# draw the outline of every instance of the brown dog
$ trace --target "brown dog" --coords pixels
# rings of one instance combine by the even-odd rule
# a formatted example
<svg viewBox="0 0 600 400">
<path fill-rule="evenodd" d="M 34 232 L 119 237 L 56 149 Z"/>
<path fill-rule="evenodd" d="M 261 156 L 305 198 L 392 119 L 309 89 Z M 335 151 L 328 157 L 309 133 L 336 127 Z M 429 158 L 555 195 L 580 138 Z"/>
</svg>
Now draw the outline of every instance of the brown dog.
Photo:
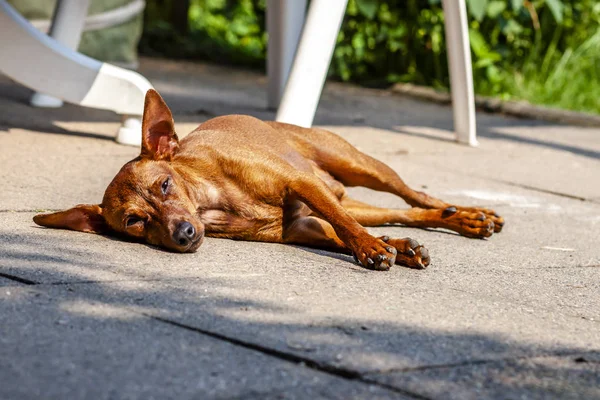
<svg viewBox="0 0 600 400">
<path fill-rule="evenodd" d="M 177 137 L 171 112 L 158 93 L 151 89 L 146 96 L 143 120 L 143 136 L 140 156 L 125 164 L 107 188 L 101 205 L 80 205 L 65 211 L 35 216 L 34 221 L 39 225 L 87 232 L 119 234 L 178 252 L 195 252 L 206 236 L 244 240 L 295 244 L 353 254 L 359 263 L 368 268 L 382 270 L 388 269 L 395 263 L 416 268 L 425 268 L 430 260 L 427 250 L 412 239 L 375 238 L 362 227 L 396 223 L 416 227 L 446 228 L 472 238 L 488 237 L 502 229 L 504 221 L 493 210 L 453 206 L 407 187 L 398 175 L 384 164 L 362 153 L 337 135 L 321 129 L 309 129 L 277 122 L 264 122 L 249 116 L 234 115 L 215 118 L 204 123 L 180 142 Z M 413 208 L 405 210 L 377 208 L 349 198 L 344 186 L 364 186 L 375 190 L 390 192 L 403 198 Z"/>
</svg>

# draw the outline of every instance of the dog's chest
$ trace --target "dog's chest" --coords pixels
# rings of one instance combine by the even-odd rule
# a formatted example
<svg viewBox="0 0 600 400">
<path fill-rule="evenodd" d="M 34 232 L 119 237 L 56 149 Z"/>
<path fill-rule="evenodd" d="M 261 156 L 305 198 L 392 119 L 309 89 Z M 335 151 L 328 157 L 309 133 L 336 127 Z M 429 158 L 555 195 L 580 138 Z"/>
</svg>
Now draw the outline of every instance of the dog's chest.
<svg viewBox="0 0 600 400">
<path fill-rule="evenodd" d="M 200 218 L 205 227 L 206 231 L 225 231 L 239 225 L 243 225 L 243 221 L 239 221 L 234 215 L 228 212 L 221 210 L 213 209 L 201 211 Z"/>
<path fill-rule="evenodd" d="M 246 240 L 252 239 L 257 240 L 256 238 L 262 236 L 276 236 L 281 234 L 281 228 L 282 214 L 281 209 L 259 210 L 260 209 L 247 210 L 243 213 L 214 209 L 200 211 L 200 219 L 205 227 L 205 231 L 207 236 Z"/>
<path fill-rule="evenodd" d="M 283 216 L 282 207 L 276 204 L 270 204 L 268 200 L 255 193 L 242 190 L 239 185 L 234 182 L 224 180 L 219 186 L 205 182 L 202 186 L 198 197 L 200 201 L 198 212 L 201 221 L 204 225 L 207 236 L 246 240 L 255 239 L 264 235 L 278 235 L 281 230 L 281 223 Z"/>
</svg>

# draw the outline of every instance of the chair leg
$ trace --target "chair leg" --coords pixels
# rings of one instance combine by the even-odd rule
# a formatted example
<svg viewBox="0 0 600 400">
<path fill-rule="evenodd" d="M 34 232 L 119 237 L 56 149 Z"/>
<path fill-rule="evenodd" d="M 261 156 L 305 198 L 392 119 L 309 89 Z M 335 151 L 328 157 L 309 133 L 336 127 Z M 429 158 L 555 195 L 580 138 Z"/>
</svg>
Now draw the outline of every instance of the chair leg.
<svg viewBox="0 0 600 400">
<path fill-rule="evenodd" d="M 306 21 L 290 74 L 277 115 L 276 120 L 306 127 L 311 127 L 321 93 L 327 74 L 341 24 L 346 10 L 347 0 L 311 0 Z"/>
<path fill-rule="evenodd" d="M 0 0 L 0 50 L 4 56 L 0 57 L 0 71 L 16 81 L 32 89 L 78 105 L 94 108 L 110 110 L 120 114 L 139 118 L 143 112 L 145 94 L 152 86 L 148 80 L 138 73 L 95 60 L 85 56 L 62 45 L 36 29 L 4 0 Z M 119 142 L 141 144 L 141 129 L 134 129 L 134 123 L 128 121 L 119 133 Z"/>
<path fill-rule="evenodd" d="M 49 36 L 64 46 L 72 50 L 76 50 L 79 44 L 89 6 L 90 0 L 59 0 L 55 8 L 49 33 Z M 53 108 L 57 108 L 63 105 L 62 100 L 42 93 L 36 92 L 31 96 L 30 103 L 34 107 Z"/>
<path fill-rule="evenodd" d="M 474 95 L 472 70 L 466 9 L 465 0 L 443 0 L 447 49 L 449 66 L 454 124 L 457 142 L 473 146 L 477 145 Z"/>
<path fill-rule="evenodd" d="M 279 106 L 294 58 L 304 23 L 306 11 L 307 0 L 268 0 L 266 9 L 267 15 L 268 46 L 267 57 L 267 65 L 268 85 L 267 96 L 268 108 L 275 109 Z"/>
</svg>

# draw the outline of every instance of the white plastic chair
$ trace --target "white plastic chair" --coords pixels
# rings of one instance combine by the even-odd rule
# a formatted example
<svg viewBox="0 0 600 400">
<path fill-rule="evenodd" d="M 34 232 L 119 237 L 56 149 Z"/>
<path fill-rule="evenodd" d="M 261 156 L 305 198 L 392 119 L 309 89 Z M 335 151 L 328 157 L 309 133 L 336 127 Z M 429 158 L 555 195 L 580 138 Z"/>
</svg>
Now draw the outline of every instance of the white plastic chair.
<svg viewBox="0 0 600 400">
<path fill-rule="evenodd" d="M 346 8 L 348 0 L 312 0 L 297 49 L 293 42 L 301 28 L 306 4 L 305 0 L 269 0 L 267 10 L 269 25 L 269 40 L 276 44 L 269 44 L 268 64 L 269 82 L 269 106 L 276 108 L 279 104 L 276 120 L 307 127 L 312 124 Z M 473 146 L 477 146 L 473 83 L 465 0 L 443 0 L 447 49 L 449 64 L 455 135 L 458 142 Z M 291 60 L 295 52 L 295 57 L 292 65 Z"/>
<path fill-rule="evenodd" d="M 124 144 L 139 145 L 141 141 L 141 119 L 146 91 L 152 87 L 149 81 L 138 73 L 94 60 L 75 51 L 81 32 L 90 0 L 60 0 L 57 5 L 51 30 L 52 38 L 39 31 L 17 12 L 4 0 L 0 0 L 0 71 L 16 81 L 40 93 L 76 104 L 88 107 L 111 110 L 123 116 L 123 122 L 117 134 L 117 141 Z M 41 98 L 41 103 L 45 100 L 52 101 L 51 98 Z"/>
<path fill-rule="evenodd" d="M 141 138 L 140 120 L 145 92 L 152 86 L 144 77 L 134 72 L 96 61 L 75 51 L 78 44 L 90 0 L 59 0 L 50 32 L 51 38 L 38 31 L 4 0 L 0 0 L 0 52 L 6 56 L 0 57 L 0 71 L 22 84 L 47 95 L 36 94 L 32 99 L 33 104 L 50 106 L 62 100 L 88 107 L 112 110 L 123 115 L 123 124 L 117 135 L 117 142 L 127 144 L 139 145 Z M 305 23 L 306 0 L 267 0 L 267 22 L 269 34 L 268 63 L 268 106 L 278 109 L 276 120 L 308 127 L 312 124 L 347 4 L 347 0 L 312 0 Z M 452 93 L 455 130 L 458 142 L 476 146 L 474 99 L 465 0 L 443 0 Z"/>
</svg>

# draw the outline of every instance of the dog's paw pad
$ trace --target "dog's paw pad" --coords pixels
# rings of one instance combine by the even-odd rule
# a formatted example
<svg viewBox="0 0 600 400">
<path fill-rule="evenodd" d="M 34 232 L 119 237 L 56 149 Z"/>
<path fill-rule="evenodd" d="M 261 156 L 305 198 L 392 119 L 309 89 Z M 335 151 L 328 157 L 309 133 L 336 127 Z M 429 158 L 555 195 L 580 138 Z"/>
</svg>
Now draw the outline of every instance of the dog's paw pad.
<svg viewBox="0 0 600 400">
<path fill-rule="evenodd" d="M 389 270 L 396 260 L 397 252 L 396 247 L 386 244 L 385 240 L 373 238 L 361 246 L 357 252 L 353 253 L 354 258 L 358 263 L 367 268 L 377 270 Z"/>
<path fill-rule="evenodd" d="M 493 226 L 489 235 L 489 229 L 482 229 L 478 234 L 472 235 L 474 237 L 479 236 L 488 237 L 492 233 L 497 233 L 501 231 L 504 227 L 505 221 L 498 213 L 493 210 L 485 208 L 471 207 L 457 207 L 460 214 L 461 213 L 477 213 L 476 219 L 483 222 L 488 220 L 492 222 Z M 445 209 L 442 213 L 442 217 L 444 215 Z M 453 206 L 451 207 L 457 208 Z"/>
<path fill-rule="evenodd" d="M 402 239 L 389 239 L 385 242 L 393 246 L 397 249 L 396 264 L 404 265 L 412 268 L 423 269 L 427 267 L 430 263 L 430 257 L 427 249 L 412 238 L 406 238 Z"/>
</svg>

